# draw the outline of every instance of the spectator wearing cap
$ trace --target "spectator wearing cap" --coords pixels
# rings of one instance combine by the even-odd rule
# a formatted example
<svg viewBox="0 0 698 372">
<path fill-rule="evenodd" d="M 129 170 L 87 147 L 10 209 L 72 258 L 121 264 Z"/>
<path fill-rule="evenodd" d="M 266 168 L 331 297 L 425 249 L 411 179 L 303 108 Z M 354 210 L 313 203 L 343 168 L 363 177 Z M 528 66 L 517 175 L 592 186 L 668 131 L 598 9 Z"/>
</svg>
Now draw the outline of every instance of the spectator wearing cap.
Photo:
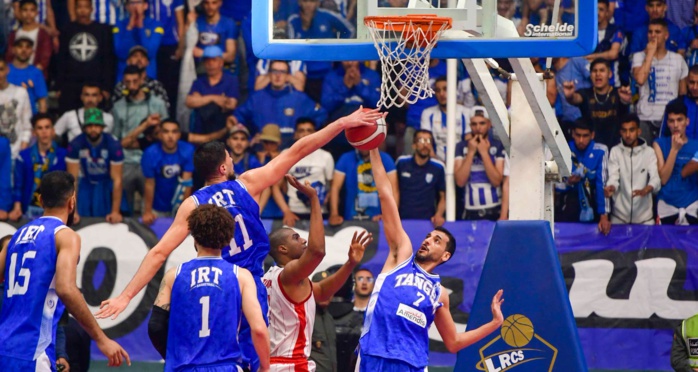
<svg viewBox="0 0 698 372">
<path fill-rule="evenodd" d="M 594 142 L 594 128 L 582 118 L 575 122 L 572 132 L 573 140 L 569 144 L 572 154 L 572 174 L 567 180 L 556 187 L 557 191 L 555 219 L 561 222 L 597 222 L 599 231 L 606 235 L 610 232 L 611 226 L 609 215 L 610 210 L 608 201 L 604 193 L 604 186 L 606 182 L 607 170 L 608 149 L 605 145 Z"/>
<path fill-rule="evenodd" d="M 131 48 L 137 45 L 141 45 L 147 50 L 147 54 L 151 62 L 146 69 L 147 76 L 154 79 L 157 79 L 157 69 L 156 58 L 164 33 L 162 25 L 147 14 L 148 4 L 146 0 L 127 0 L 126 4 L 127 16 L 122 20 L 117 22 L 113 29 L 114 37 L 114 43 L 115 53 L 118 60 L 116 82 L 121 80 Z"/>
<path fill-rule="evenodd" d="M 420 129 L 432 132 L 434 142 L 431 144 L 435 147 L 435 157 L 445 162 L 447 149 L 447 125 L 446 120 L 447 90 L 447 80 L 445 75 L 437 78 L 434 84 L 434 90 L 438 104 L 427 108 L 422 112 Z M 469 114 L 470 110 L 462 105 L 456 104 L 456 135 L 459 140 L 463 139 L 467 140 L 470 132 L 470 127 L 468 124 Z M 414 140 L 412 146 L 414 147 Z"/>
<path fill-rule="evenodd" d="M 37 20 L 37 2 L 34 0 L 21 0 L 19 3 L 19 12 L 20 26 L 11 32 L 8 39 L 9 44 L 14 45 L 15 40 L 21 38 L 26 38 L 32 41 L 32 52 L 29 59 L 29 64 L 33 65 L 43 72 L 44 78 L 48 78 L 48 69 L 53 50 L 52 38 L 47 29 L 43 28 Z M 11 48 L 5 57 L 8 62 L 14 59 L 13 51 Z"/>
<path fill-rule="evenodd" d="M 34 219 L 44 215 L 39 196 L 40 181 L 43 175 L 49 172 L 57 170 L 66 171 L 65 159 L 67 154 L 66 150 L 58 146 L 53 140 L 55 135 L 53 121 L 48 114 L 37 114 L 32 119 L 32 131 L 36 142 L 31 146 L 21 151 L 15 162 L 14 171 L 13 200 L 14 206 L 9 215 L 10 220 L 18 221 L 23 215 L 30 219 Z"/>
<path fill-rule="evenodd" d="M 101 90 L 100 95 L 108 98 L 115 79 L 115 60 L 112 29 L 107 25 L 95 22 L 91 18 L 93 9 L 91 0 L 78 0 L 75 9 L 76 17 L 73 21 L 63 26 L 60 31 L 60 44 L 56 63 L 60 68 L 60 73 L 55 75 L 57 88 L 60 92 L 59 101 L 59 109 L 61 113 L 79 108 L 82 104 L 81 99 L 83 85 L 88 82 L 95 82 Z"/>
<path fill-rule="evenodd" d="M 262 165 L 265 165 L 280 154 L 281 137 L 281 133 L 278 125 L 271 123 L 264 126 L 257 139 L 261 142 L 261 149 L 256 152 L 257 158 Z M 260 200 L 261 217 L 275 219 L 283 217 L 283 213 L 272 197 L 272 189 L 271 187 L 262 193 Z"/>
<path fill-rule="evenodd" d="M 649 22 L 640 27 L 633 30 L 631 42 L 628 46 L 627 54 L 630 55 L 647 50 L 647 46 L 649 39 L 649 26 L 652 21 L 659 20 L 664 21 L 668 33 L 666 39 L 663 40 L 666 50 L 683 55 L 685 54 L 686 48 L 686 44 L 681 29 L 671 21 L 666 18 L 667 8 L 666 0 L 646 0 L 645 10 L 649 18 Z"/>
<path fill-rule="evenodd" d="M 236 49 L 236 41 L 239 35 L 238 27 L 233 19 L 221 15 L 220 10 L 223 0 L 202 0 L 201 5 L 203 10 L 203 14 L 199 15 L 196 20 L 196 25 L 199 32 L 199 36 L 197 44 L 193 51 L 193 56 L 197 58 L 203 57 L 206 46 L 218 46 L 223 53 L 222 58 L 227 65 L 235 61 Z"/>
<path fill-rule="evenodd" d="M 227 118 L 237 106 L 240 94 L 238 79 L 230 74 L 224 73 L 223 68 L 224 63 L 223 52 L 217 45 L 205 47 L 203 56 L 206 75 L 195 80 L 185 102 L 187 106 L 193 110 L 194 120 L 190 128 L 192 133 L 205 134 L 220 130 L 226 126 Z"/>
<path fill-rule="evenodd" d="M 194 146 L 186 142 L 180 140 L 181 134 L 179 125 L 176 121 L 166 119 L 159 124 L 160 128 L 159 135 L 160 142 L 152 145 L 145 150 L 141 162 L 145 183 L 143 222 L 148 225 L 152 224 L 157 217 L 173 217 L 182 201 L 190 195 L 193 182 L 192 175 L 194 168 L 193 160 L 194 156 Z"/>
<path fill-rule="evenodd" d="M 256 156 L 250 156 L 250 134 L 246 127 L 238 124 L 232 127 L 226 140 L 226 144 L 230 152 L 233 162 L 235 174 L 241 174 L 248 170 L 258 168 L 262 166 Z"/>
<path fill-rule="evenodd" d="M 12 157 L 16 157 L 20 151 L 28 146 L 31 140 L 31 126 L 30 121 L 32 114 L 30 99 L 26 89 L 9 82 L 8 77 L 10 66 L 6 61 L 0 59 L 0 137 L 7 138 L 11 146 Z"/>
<path fill-rule="evenodd" d="M 103 98 L 102 91 L 98 83 L 88 82 L 83 85 L 80 98 L 82 103 L 82 107 L 67 111 L 57 120 L 54 129 L 57 137 L 61 137 L 66 133 L 68 143 L 83 132 L 82 123 L 85 110 L 91 108 L 99 108 Z M 103 118 L 105 125 L 104 132 L 111 133 L 114 120 L 111 114 L 103 112 Z"/>
<path fill-rule="evenodd" d="M 309 359 L 315 362 L 317 372 L 337 372 L 337 366 L 336 328 L 333 315 L 327 310 L 332 300 L 330 299 L 323 302 L 316 301 L 316 308 L 315 319 L 313 327 L 311 347 L 311 351 Z M 326 271 L 316 273 L 311 280 L 316 283 L 321 281 L 330 276 L 330 272 Z"/>
<path fill-rule="evenodd" d="M 165 102 L 161 98 L 151 94 L 144 84 L 144 76 L 141 69 L 134 65 L 126 67 L 123 79 L 125 86 L 128 91 L 127 95 L 114 103 L 112 111 L 114 118 L 114 127 L 113 134 L 120 140 L 124 150 L 123 181 L 123 188 L 127 211 L 134 211 L 133 199 L 136 191 L 143 197 L 145 180 L 141 170 L 142 145 L 139 140 L 147 140 L 150 133 L 145 130 L 152 126 L 154 131 L 162 119 L 166 118 L 168 114 Z"/>
<path fill-rule="evenodd" d="M 80 217 L 101 217 L 112 223 L 121 222 L 122 218 L 120 211 L 122 195 L 122 170 L 124 158 L 122 147 L 118 140 L 111 135 L 103 133 L 104 122 L 101 110 L 94 108 L 86 109 L 83 124 L 84 133 L 78 136 L 70 143 L 66 159 L 67 169 L 77 180 L 77 186 L 76 190 L 78 205 L 75 215 L 75 223 L 79 222 Z"/>
<path fill-rule="evenodd" d="M 328 193 L 331 187 L 334 170 L 334 159 L 330 153 L 322 149 L 317 149 L 291 167 L 288 173 L 297 179 L 310 184 L 316 191 L 322 207 L 323 214 L 327 214 Z M 276 203 L 283 212 L 283 224 L 292 228 L 299 219 L 309 220 L 311 211 L 310 200 L 302 193 L 289 185 L 284 177 L 277 184 L 272 187 L 272 194 Z M 309 118 L 299 118 L 297 122 L 294 137 L 296 141 L 316 132 L 316 124 Z"/>
<path fill-rule="evenodd" d="M 323 108 L 304 93 L 297 90 L 290 84 L 289 62 L 276 60 L 270 63 L 271 76 L 269 85 L 265 88 L 255 92 L 235 111 L 234 116 L 236 123 L 244 124 L 253 135 L 259 132 L 264 124 L 271 123 L 278 123 L 282 134 L 282 148 L 289 147 L 293 140 L 296 120 L 301 117 L 311 118 L 320 127 L 324 124 L 327 118 L 327 113 Z"/>
<path fill-rule="evenodd" d="M 134 65 L 143 70 L 144 80 L 144 88 L 148 90 L 149 93 L 162 99 L 168 108 L 170 108 L 169 92 L 165 88 L 162 82 L 150 77 L 145 73 L 150 63 L 147 51 L 144 47 L 138 45 L 133 47 L 129 52 L 129 56 L 127 60 L 127 66 Z M 125 96 L 128 91 L 122 80 L 117 83 L 112 94 L 112 103 L 115 102 Z"/>
<path fill-rule="evenodd" d="M 31 105 L 32 113 L 46 113 L 48 108 L 47 103 L 48 92 L 43 73 L 36 67 L 30 64 L 30 60 L 34 43 L 32 40 L 24 36 L 20 36 L 14 40 L 12 49 L 13 55 L 13 59 L 9 67 L 8 81 L 15 85 L 24 87 L 28 92 Z"/>
</svg>

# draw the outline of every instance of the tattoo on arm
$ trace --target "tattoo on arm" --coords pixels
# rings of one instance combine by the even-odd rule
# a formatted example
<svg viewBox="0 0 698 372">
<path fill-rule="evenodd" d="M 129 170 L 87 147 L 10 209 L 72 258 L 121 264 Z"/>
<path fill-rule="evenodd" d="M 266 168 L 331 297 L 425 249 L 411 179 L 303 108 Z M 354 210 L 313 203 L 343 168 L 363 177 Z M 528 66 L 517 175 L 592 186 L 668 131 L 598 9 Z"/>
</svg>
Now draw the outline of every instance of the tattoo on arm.
<svg viewBox="0 0 698 372">
<path fill-rule="evenodd" d="M 167 290 L 167 285 L 166 276 L 164 276 L 162 280 L 160 285 L 158 294 L 155 301 L 154 306 L 158 306 L 164 310 L 169 311 L 170 309 L 170 303 L 163 303 L 166 301 L 162 298 L 165 297 L 169 297 L 169 295 L 165 293 Z"/>
</svg>

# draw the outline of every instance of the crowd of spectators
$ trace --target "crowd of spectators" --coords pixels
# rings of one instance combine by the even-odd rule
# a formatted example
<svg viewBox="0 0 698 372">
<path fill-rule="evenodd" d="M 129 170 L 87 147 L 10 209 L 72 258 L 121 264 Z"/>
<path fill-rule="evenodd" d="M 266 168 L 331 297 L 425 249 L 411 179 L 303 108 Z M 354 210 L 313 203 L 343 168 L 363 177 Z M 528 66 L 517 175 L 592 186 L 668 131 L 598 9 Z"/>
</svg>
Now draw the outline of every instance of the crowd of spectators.
<svg viewBox="0 0 698 372">
<path fill-rule="evenodd" d="M 193 169 L 192 152 L 199 145 L 212 140 L 226 143 L 238 173 L 264 165 L 296 141 L 360 107 L 376 107 L 382 77 L 377 61 L 308 62 L 257 59 L 251 51 L 251 1 L 213 0 L 5 0 L 0 2 L 4 22 L 0 26 L 0 193 L 0 220 L 38 217 L 42 212 L 37 193 L 42 173 L 66 169 L 78 178 L 78 217 L 99 217 L 116 224 L 129 215 L 151 225 L 157 218 L 173 216 L 180 203 L 203 182 Z M 573 175 L 556 186 L 556 220 L 595 223 L 606 235 L 614 224 L 697 224 L 698 216 L 698 0 L 598 0 L 598 46 L 592 55 L 574 58 L 532 59 L 537 69 L 547 72 L 547 95 L 572 148 Z M 456 203 L 458 219 L 491 220 L 508 219 L 509 159 L 463 66 L 458 71 L 456 120 L 457 148 L 447 148 L 446 119 L 447 84 L 445 60 L 431 59 L 428 73 L 436 95 L 388 112 L 389 135 L 380 152 L 403 218 L 429 220 L 436 226 L 443 225 L 446 203 Z M 316 188 L 331 226 L 350 220 L 381 220 L 380 206 L 367 151 L 354 150 L 341 135 L 294 166 L 289 173 Z M 274 37 L 303 39 L 355 37 L 357 20 L 356 0 L 274 0 Z M 512 19 L 523 36 L 527 24 L 575 23 L 574 0 L 563 0 L 557 21 L 552 19 L 552 0 L 498 0 L 498 15 Z M 289 227 L 310 215 L 308 201 L 283 181 L 263 193 L 259 206 L 262 217 L 281 219 Z M 453 170 L 458 200 L 446 200 L 446 153 L 456 152 Z M 503 99 L 509 97 L 510 84 L 494 69 L 492 73 Z M 407 0 L 378 0 L 380 6 L 405 7 Z M 506 60 L 498 60 L 503 69 L 511 69 Z"/>
</svg>

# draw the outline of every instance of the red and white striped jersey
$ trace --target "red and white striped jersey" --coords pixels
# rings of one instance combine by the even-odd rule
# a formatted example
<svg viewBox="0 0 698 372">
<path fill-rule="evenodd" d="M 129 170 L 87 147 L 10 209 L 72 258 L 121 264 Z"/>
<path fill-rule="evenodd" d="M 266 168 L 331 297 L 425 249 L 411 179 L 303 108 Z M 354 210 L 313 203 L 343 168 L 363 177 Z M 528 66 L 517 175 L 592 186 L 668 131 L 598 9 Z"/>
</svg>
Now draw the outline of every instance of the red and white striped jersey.
<svg viewBox="0 0 698 372">
<path fill-rule="evenodd" d="M 263 282 L 267 290 L 269 308 L 268 312 L 271 353 L 271 372 L 292 372 L 315 371 L 315 363 L 309 360 L 313 328 L 316 311 L 316 306 L 312 291 L 307 298 L 300 302 L 295 302 L 287 296 L 278 279 L 284 268 L 273 266 L 263 277 Z"/>
</svg>

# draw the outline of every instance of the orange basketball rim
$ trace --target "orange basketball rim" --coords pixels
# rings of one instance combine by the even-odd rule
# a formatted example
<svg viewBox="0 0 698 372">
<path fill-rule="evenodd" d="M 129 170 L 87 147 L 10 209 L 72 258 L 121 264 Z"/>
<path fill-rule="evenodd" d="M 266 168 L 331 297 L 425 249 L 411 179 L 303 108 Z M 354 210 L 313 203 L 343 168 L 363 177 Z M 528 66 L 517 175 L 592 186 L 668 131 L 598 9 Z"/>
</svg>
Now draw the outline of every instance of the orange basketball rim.
<svg viewBox="0 0 698 372">
<path fill-rule="evenodd" d="M 392 31 L 398 33 L 402 33 L 402 37 L 406 41 L 407 47 L 425 47 L 435 40 L 442 31 L 452 28 L 452 18 L 448 17 L 442 17 L 432 14 L 410 14 L 412 15 L 370 16 L 364 17 L 364 22 L 367 26 L 385 31 Z"/>
</svg>

